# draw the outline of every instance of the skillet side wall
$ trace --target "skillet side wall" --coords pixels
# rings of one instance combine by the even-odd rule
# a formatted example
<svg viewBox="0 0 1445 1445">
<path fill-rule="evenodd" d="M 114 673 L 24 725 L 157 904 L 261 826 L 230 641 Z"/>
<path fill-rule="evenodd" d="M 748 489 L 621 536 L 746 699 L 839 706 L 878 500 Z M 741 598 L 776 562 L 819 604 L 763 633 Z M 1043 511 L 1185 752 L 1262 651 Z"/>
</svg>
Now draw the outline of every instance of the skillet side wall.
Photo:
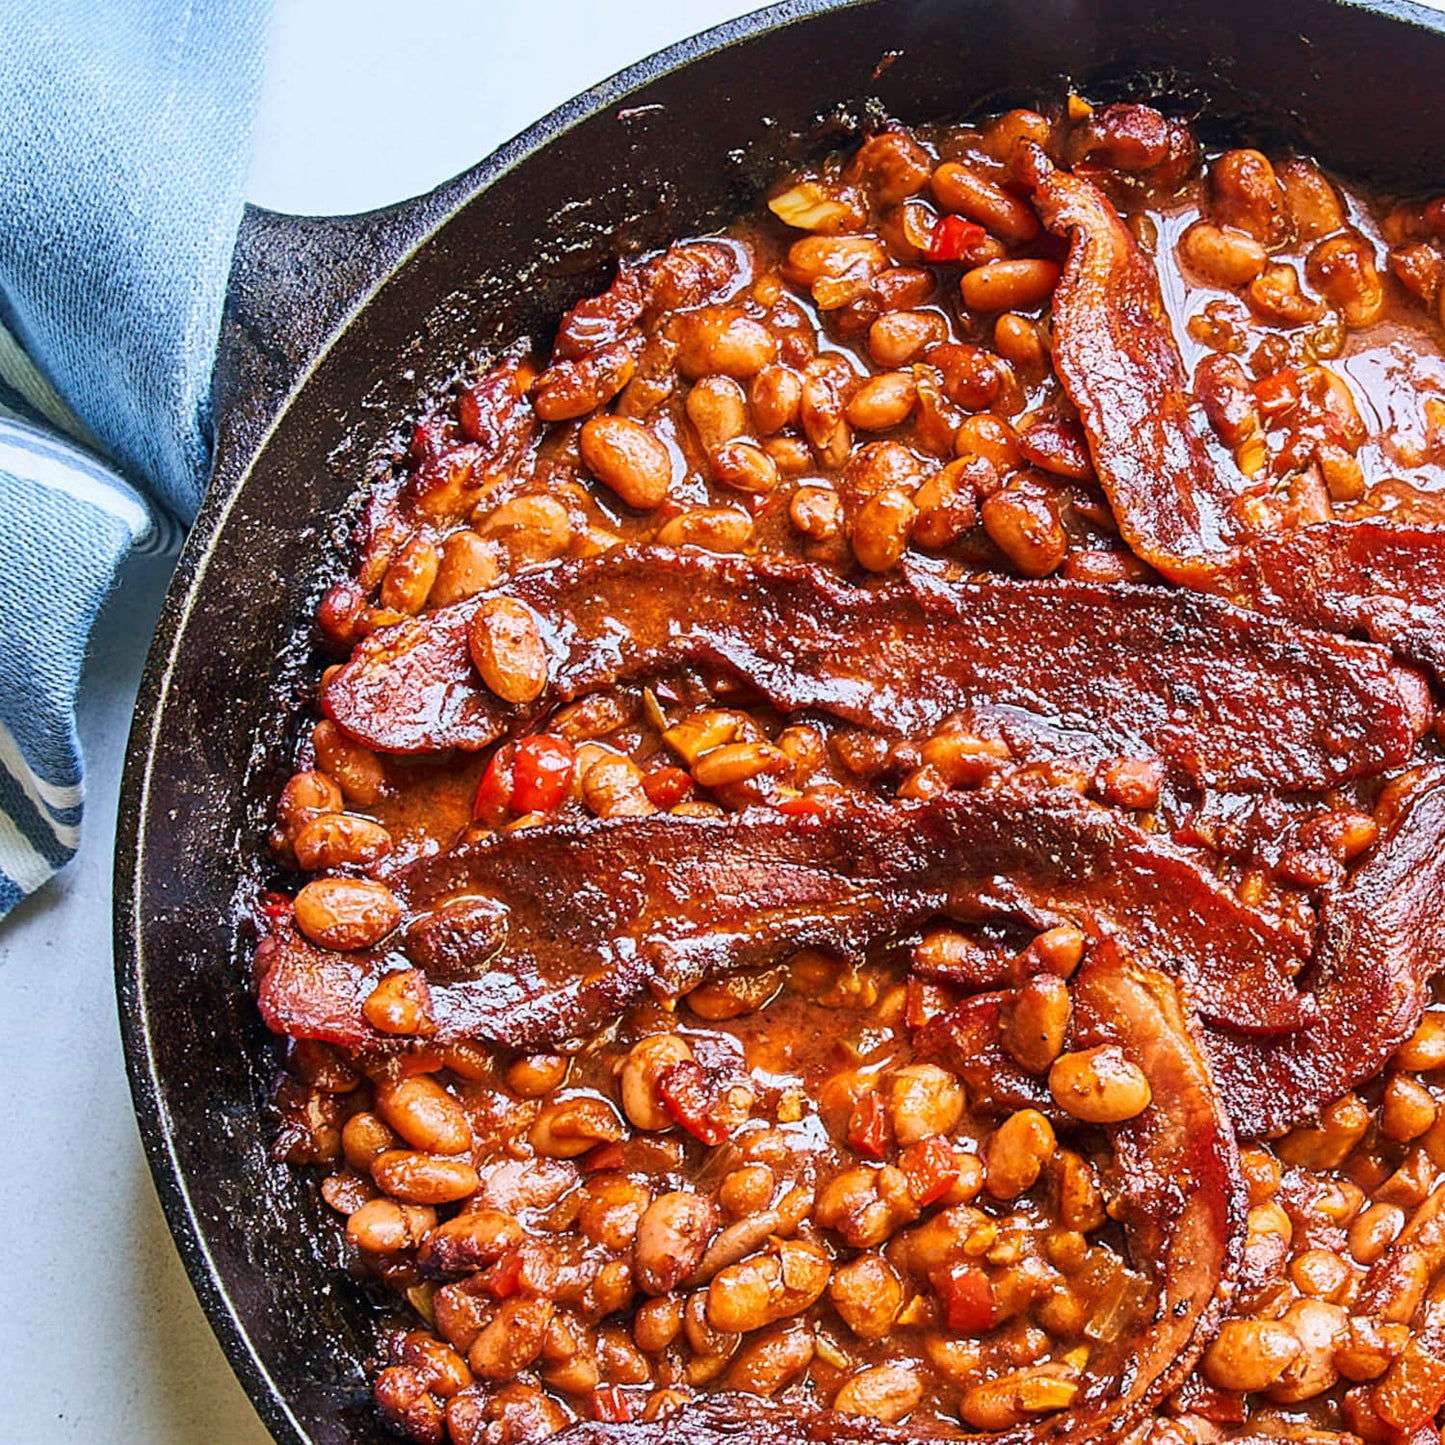
<svg viewBox="0 0 1445 1445">
<path fill-rule="evenodd" d="M 751 205 L 758 184 L 787 156 L 842 142 L 849 127 L 817 121 L 877 109 L 906 121 L 944 118 L 1060 93 L 1067 78 L 1096 98 L 1128 95 L 1211 115 L 1204 134 L 1307 146 L 1343 173 L 1406 190 L 1445 183 L 1445 17 L 1398 3 L 1367 8 L 1302 0 L 1149 5 L 1140 0 L 923 0 L 881 4 L 787 4 L 677 47 L 572 103 L 441 192 L 373 218 L 336 223 L 327 247 L 287 251 L 321 223 L 252 225 L 236 272 L 251 276 L 250 317 L 231 316 L 232 355 L 223 358 L 221 481 L 184 553 L 142 684 L 122 804 L 116 879 L 116 946 L 122 1022 L 138 1115 L 164 1206 L 192 1279 L 233 1365 L 278 1440 L 361 1445 L 393 1440 L 372 1415 L 364 1373 L 379 1314 L 340 1274 L 333 1225 L 302 1176 L 270 1161 L 266 1097 L 277 1054 L 243 988 L 244 962 L 235 942 L 238 899 L 258 877 L 265 816 L 285 773 L 284 746 L 312 664 L 305 620 L 345 541 L 352 493 L 426 391 L 442 387 L 477 352 L 528 333 L 545 340 L 561 309 L 604 283 L 615 252 L 706 229 Z M 276 398 L 263 388 L 289 382 L 316 336 L 383 278 L 392 258 L 455 203 L 459 208 L 367 302 L 263 438 Z"/>
</svg>

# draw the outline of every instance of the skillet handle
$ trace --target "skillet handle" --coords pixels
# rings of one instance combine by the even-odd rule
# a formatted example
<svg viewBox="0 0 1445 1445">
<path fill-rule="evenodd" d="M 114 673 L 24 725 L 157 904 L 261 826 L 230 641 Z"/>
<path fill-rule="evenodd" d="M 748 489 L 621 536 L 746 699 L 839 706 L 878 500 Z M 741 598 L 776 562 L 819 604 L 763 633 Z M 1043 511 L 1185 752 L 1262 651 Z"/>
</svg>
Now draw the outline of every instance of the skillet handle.
<svg viewBox="0 0 1445 1445">
<path fill-rule="evenodd" d="M 215 455 L 210 487 L 229 489 L 243 475 L 291 391 L 344 323 L 454 204 L 467 183 L 464 175 L 425 195 L 382 210 L 344 217 L 299 217 L 247 205 L 240 225 L 230 274 L 211 393 Z"/>
</svg>

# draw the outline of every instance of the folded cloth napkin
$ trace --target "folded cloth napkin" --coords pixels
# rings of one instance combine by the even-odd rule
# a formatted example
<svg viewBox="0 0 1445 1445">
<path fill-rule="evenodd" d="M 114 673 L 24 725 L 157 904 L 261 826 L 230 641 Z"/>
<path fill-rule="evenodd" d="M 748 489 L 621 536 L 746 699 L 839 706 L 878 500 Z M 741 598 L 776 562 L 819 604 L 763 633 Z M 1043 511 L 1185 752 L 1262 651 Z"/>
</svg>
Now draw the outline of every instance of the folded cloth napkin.
<svg viewBox="0 0 1445 1445">
<path fill-rule="evenodd" d="M 7 6 L 0 27 L 0 916 L 49 877 L 76 851 L 82 803 L 81 762 L 73 709 L 90 627 L 120 562 L 131 548 L 169 548 L 198 508 L 209 470 L 209 389 L 227 277 L 237 231 L 271 0 L 28 0 Z"/>
</svg>

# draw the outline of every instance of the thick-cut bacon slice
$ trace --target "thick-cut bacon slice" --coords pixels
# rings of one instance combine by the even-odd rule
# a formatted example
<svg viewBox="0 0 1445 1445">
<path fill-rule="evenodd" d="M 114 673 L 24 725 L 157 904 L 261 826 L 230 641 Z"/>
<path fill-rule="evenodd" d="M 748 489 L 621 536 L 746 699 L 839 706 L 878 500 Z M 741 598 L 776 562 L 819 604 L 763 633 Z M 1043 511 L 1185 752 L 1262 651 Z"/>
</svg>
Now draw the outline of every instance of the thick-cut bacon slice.
<svg viewBox="0 0 1445 1445">
<path fill-rule="evenodd" d="M 1025 152 L 1021 168 L 1046 227 L 1071 241 L 1068 259 L 1053 299 L 1053 362 L 1086 430 L 1095 467 L 1111 503 L 1121 532 L 1135 552 L 1175 583 L 1231 599 L 1238 605 L 1337 631 L 1365 634 L 1445 677 L 1445 529 L 1378 519 L 1310 525 L 1287 534 L 1248 538 L 1233 509 L 1234 493 L 1214 465 L 1192 420 L 1184 366 L 1162 303 L 1155 269 L 1105 195 L 1089 182 L 1053 166 L 1039 149 Z"/>
<path fill-rule="evenodd" d="M 1045 227 L 1071 242 L 1066 264 L 1052 300 L 1054 366 L 1087 431 L 1096 470 L 1113 507 L 1122 536 L 1138 554 L 1175 581 L 1199 559 L 1209 560 L 1241 540 L 1232 491 L 1215 470 L 1191 419 L 1186 374 L 1164 307 L 1155 270 L 1106 196 L 1090 182 L 1053 166 L 1040 148 L 1022 148 L 1020 166 Z"/>
<path fill-rule="evenodd" d="M 787 817 L 762 808 L 718 819 L 635 818 L 554 824 L 487 836 L 411 865 L 393 881 L 410 914 L 402 948 L 428 971 L 438 1039 L 479 1038 L 529 1046 L 580 1039 L 647 994 L 675 999 L 710 977 L 765 966 L 808 946 L 855 956 L 942 913 L 962 920 L 1006 916 L 1043 928 L 1070 917 L 1096 936 L 1121 931 L 1146 955 L 1191 979 L 1203 1013 L 1249 1031 L 1295 1028 L 1310 1015 L 1291 978 L 1299 960 L 1296 944 L 1185 856 L 1120 815 L 1068 791 L 1001 788 L 901 803 L 843 801 L 816 817 Z M 386 966 L 384 955 L 330 955 L 283 934 L 262 959 L 260 999 L 268 1023 L 278 1031 L 355 1046 L 373 1037 L 360 1016 L 360 999 Z"/>
<path fill-rule="evenodd" d="M 1437 775 L 1423 782 L 1406 803 L 1390 831 L 1344 883 L 1325 897 L 1313 960 L 1302 980 L 1320 1008 L 1317 1018 L 1300 1029 L 1267 1041 L 1211 1029 L 1208 1042 L 1221 1092 L 1241 1135 L 1274 1134 L 1314 1117 L 1320 1107 L 1381 1070 L 1392 1051 L 1411 1034 L 1429 1000 L 1429 979 L 1445 966 L 1445 778 Z"/>
<path fill-rule="evenodd" d="M 949 584 L 919 569 L 871 588 L 848 587 L 818 568 L 689 552 L 616 548 L 601 556 L 524 574 L 490 593 L 523 601 L 539 619 L 549 652 L 549 688 L 538 703 L 522 709 L 502 702 L 483 686 L 471 662 L 467 636 L 481 597 L 381 631 L 363 643 L 323 690 L 323 706 L 339 727 L 373 747 L 400 752 L 482 747 L 553 705 L 620 679 L 653 676 L 686 662 L 723 666 L 743 676 L 783 711 L 813 708 L 880 730 L 917 735 L 966 706 L 1027 709 L 1091 750 L 1163 756 L 1177 777 L 1200 787 L 1318 789 L 1404 761 L 1419 730 L 1419 681 L 1397 667 L 1382 648 L 1301 632 L 1189 593 L 1055 580 Z"/>
<path fill-rule="evenodd" d="M 1244 1199 L 1234 1138 L 1175 982 L 1153 970 L 1123 961 L 1107 946 L 1086 964 L 1073 983 L 1077 1046 L 1116 1043 L 1146 1072 L 1153 1102 L 1138 1118 L 1109 1128 L 1120 1210 L 1132 1261 L 1157 1289 L 1152 1321 L 1095 1345 L 1077 1397 L 1068 1410 L 996 1434 L 955 1437 L 998 1445 L 1106 1445 L 1121 1438 L 1182 1382 L 1211 1338 L 1228 1303 L 1242 1251 Z M 746 1395 L 720 1394 L 705 1398 L 660 1422 L 577 1424 L 557 1437 L 560 1445 L 661 1445 L 680 1437 L 705 1445 L 795 1445 L 801 1441 L 924 1443 L 904 1424 L 892 1427 L 798 1403 L 776 1405 Z"/>
</svg>

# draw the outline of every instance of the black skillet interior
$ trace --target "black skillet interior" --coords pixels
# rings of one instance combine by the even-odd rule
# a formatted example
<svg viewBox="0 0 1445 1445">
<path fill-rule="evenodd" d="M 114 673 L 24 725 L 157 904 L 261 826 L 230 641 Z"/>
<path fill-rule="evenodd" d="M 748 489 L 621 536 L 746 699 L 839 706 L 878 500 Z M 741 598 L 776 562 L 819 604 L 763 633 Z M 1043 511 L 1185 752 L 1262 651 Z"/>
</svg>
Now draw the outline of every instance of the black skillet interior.
<svg viewBox="0 0 1445 1445">
<path fill-rule="evenodd" d="M 276 1054 L 246 994 L 235 906 L 256 877 L 267 809 L 288 769 L 282 715 L 295 714 L 310 664 L 307 622 L 321 579 L 336 567 L 354 492 L 427 391 L 443 387 L 475 354 L 526 333 L 544 339 L 562 307 L 603 283 L 615 254 L 711 227 L 749 204 L 757 182 L 791 152 L 843 141 L 860 115 L 937 119 L 1060 94 L 1070 79 L 1091 97 L 1151 97 L 1170 109 L 1208 114 L 1214 134 L 1302 145 L 1341 171 L 1404 190 L 1445 183 L 1445 17 L 1404 3 L 1353 6 L 1324 0 L 1225 0 L 1171 5 L 1160 0 L 889 0 L 844 5 L 804 0 L 742 20 L 645 62 L 570 104 L 439 193 L 371 217 L 309 222 L 252 214 L 238 256 L 218 384 L 221 442 L 217 483 L 182 559 L 145 675 L 127 769 L 116 871 L 116 953 L 122 1020 L 137 1110 L 163 1204 L 191 1277 L 234 1367 L 278 1440 L 361 1444 L 390 1438 L 370 1413 L 364 1372 L 378 1317 L 361 1286 L 345 1280 L 332 1222 L 307 1181 L 270 1161 L 265 1103 Z M 327 350 L 325 338 L 354 310 L 356 315 Z"/>
</svg>

